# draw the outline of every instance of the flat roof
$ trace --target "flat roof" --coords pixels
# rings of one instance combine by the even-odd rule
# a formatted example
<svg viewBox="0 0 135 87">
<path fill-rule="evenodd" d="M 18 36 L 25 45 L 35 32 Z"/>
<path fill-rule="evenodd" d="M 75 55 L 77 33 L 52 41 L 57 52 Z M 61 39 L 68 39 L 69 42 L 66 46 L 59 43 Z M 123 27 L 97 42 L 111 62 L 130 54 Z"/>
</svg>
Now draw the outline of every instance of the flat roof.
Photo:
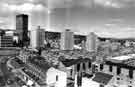
<svg viewBox="0 0 135 87">
<path fill-rule="evenodd" d="M 120 63 L 130 60 L 135 59 L 135 54 L 130 54 L 126 55 L 120 56 L 110 58 L 109 57 L 107 61 L 110 61 L 116 63 Z"/>
<path fill-rule="evenodd" d="M 111 58 L 109 59 L 115 60 L 124 61 L 122 60 L 127 60 L 132 58 L 134 57 L 128 55 L 126 56 L 120 56 Z"/>
<path fill-rule="evenodd" d="M 111 58 L 106 61 L 106 64 L 111 65 L 117 66 L 130 69 L 135 69 L 135 54 L 131 54 L 124 56 L 120 56 Z"/>
</svg>

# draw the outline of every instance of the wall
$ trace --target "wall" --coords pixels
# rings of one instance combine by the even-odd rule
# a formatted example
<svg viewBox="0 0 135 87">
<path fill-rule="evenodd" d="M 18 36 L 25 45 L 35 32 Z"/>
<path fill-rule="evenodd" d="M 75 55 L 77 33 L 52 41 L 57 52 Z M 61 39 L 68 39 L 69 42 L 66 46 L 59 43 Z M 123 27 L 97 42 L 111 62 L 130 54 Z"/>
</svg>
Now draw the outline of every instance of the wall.
<svg viewBox="0 0 135 87">
<path fill-rule="evenodd" d="M 66 84 L 67 80 L 66 82 L 67 76 L 66 72 L 61 71 L 52 67 L 53 68 L 50 68 L 47 72 L 47 76 L 46 80 L 48 85 L 54 84 L 55 86 L 56 87 L 66 87 Z M 58 76 L 58 80 L 56 82 L 56 76 Z"/>
<path fill-rule="evenodd" d="M 133 75 L 134 79 L 130 79 L 129 76 L 129 69 L 123 68 L 121 68 L 121 74 L 119 75 L 117 75 L 117 67 L 115 66 L 113 66 L 113 70 L 111 73 L 109 70 L 109 65 L 106 65 L 105 63 L 104 68 L 101 72 L 108 73 L 108 74 L 112 74 L 113 75 L 112 82 L 108 85 L 111 85 L 109 87 L 113 85 L 115 85 L 119 87 L 126 87 L 130 86 L 135 87 L 135 70 L 132 72 L 134 72 Z M 118 79 L 119 77 L 119 81 Z M 99 70 L 100 72 L 100 69 Z M 108 87 L 108 86 L 107 85 L 107 87 Z"/>
</svg>

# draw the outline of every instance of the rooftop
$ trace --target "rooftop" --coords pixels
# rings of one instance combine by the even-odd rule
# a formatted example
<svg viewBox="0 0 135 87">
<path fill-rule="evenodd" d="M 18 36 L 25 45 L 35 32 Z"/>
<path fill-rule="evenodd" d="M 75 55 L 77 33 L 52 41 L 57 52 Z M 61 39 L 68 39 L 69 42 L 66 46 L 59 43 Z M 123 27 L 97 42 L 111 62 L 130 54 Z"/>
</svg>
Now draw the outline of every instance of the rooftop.
<svg viewBox="0 0 135 87">
<path fill-rule="evenodd" d="M 30 57 L 28 61 L 37 67 L 41 69 L 46 72 L 51 66 L 43 57 L 37 56 L 35 56 L 31 58 Z"/>
<path fill-rule="evenodd" d="M 117 60 L 121 60 L 119 61 L 126 60 L 132 58 L 131 56 L 117 56 L 119 57 L 114 57 L 110 59 Z"/>
<path fill-rule="evenodd" d="M 81 58 L 79 59 L 67 59 L 60 61 L 67 67 L 69 67 L 76 64 L 85 62 L 90 61 L 92 61 L 90 59 L 86 58 L 85 59 Z"/>
<path fill-rule="evenodd" d="M 52 50 L 54 51 L 50 50 L 51 51 L 44 50 L 42 53 L 42 55 L 46 61 L 53 64 L 53 65 L 57 65 L 59 63 L 59 59 L 60 61 L 64 60 L 63 63 L 66 61 L 66 66 L 68 66 L 72 65 L 71 63 L 73 62 L 73 63 L 74 65 L 74 60 L 75 61 L 79 61 L 77 60 L 81 58 L 84 59 L 88 59 L 92 60 L 92 58 L 95 54 L 96 53 L 92 53 L 85 51 L 76 50 L 70 51 L 60 50 L 56 51 Z M 73 61 L 72 62 L 67 62 L 69 61 Z"/>
<path fill-rule="evenodd" d="M 119 66 L 120 67 L 130 69 L 135 69 L 135 54 L 130 54 L 126 56 L 115 57 L 107 60 L 105 63 L 109 65 Z"/>
<path fill-rule="evenodd" d="M 135 54 L 128 54 L 130 55 L 119 56 L 110 58 L 107 60 L 114 62 L 119 63 L 127 61 L 131 59 L 135 59 Z"/>
<path fill-rule="evenodd" d="M 95 75 L 95 76 L 92 80 L 97 82 L 100 83 L 107 85 L 110 80 L 112 79 L 113 75 L 108 74 L 100 72 L 97 72 Z"/>
<path fill-rule="evenodd" d="M 38 81 L 39 79 L 39 78 L 28 70 L 29 69 L 24 68 L 22 69 L 24 73 L 25 73 L 31 78 L 35 81 Z"/>
</svg>

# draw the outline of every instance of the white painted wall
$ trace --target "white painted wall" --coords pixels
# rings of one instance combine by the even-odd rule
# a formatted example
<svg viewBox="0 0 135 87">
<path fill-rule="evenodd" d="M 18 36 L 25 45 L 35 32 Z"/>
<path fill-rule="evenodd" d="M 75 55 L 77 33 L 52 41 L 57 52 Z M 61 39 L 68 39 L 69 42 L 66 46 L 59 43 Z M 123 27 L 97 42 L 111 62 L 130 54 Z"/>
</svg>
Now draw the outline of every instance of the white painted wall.
<svg viewBox="0 0 135 87">
<path fill-rule="evenodd" d="M 93 79 L 83 78 L 82 79 L 82 87 L 99 87 L 100 84 L 94 81 L 91 80 Z"/>
<path fill-rule="evenodd" d="M 66 72 L 62 71 L 59 70 L 52 67 L 53 68 L 50 68 L 47 72 L 47 78 L 46 82 L 47 80 L 47 85 L 49 85 L 54 84 L 55 86 L 56 87 L 66 87 L 67 81 L 67 76 Z M 58 81 L 56 81 L 56 76 L 58 76 Z"/>
<path fill-rule="evenodd" d="M 100 84 L 94 81 L 91 81 L 93 80 L 85 77 L 83 77 L 82 80 L 82 86 L 80 87 L 99 87 Z M 77 84 L 77 75 L 74 77 L 76 77 L 75 80 L 75 85 L 73 86 L 78 87 Z"/>
</svg>

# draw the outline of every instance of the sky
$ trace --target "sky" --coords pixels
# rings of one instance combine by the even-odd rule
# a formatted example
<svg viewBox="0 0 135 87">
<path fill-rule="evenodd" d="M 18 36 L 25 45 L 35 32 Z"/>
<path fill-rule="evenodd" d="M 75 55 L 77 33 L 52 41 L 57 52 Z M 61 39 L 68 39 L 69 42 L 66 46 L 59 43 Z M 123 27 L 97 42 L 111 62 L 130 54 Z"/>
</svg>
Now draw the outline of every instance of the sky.
<svg viewBox="0 0 135 87">
<path fill-rule="evenodd" d="M 82 34 L 87 34 L 90 32 L 95 32 L 98 36 L 107 37 L 123 38 L 134 37 L 135 39 L 135 0 L 0 0 L 0 28 L 11 29 L 15 29 L 15 18 L 17 14 L 21 14 L 21 13 L 30 15 L 29 16 L 29 29 L 34 29 L 39 25 L 47 30 L 56 31 L 63 31 L 67 28 L 69 28 L 73 31 Z"/>
</svg>

